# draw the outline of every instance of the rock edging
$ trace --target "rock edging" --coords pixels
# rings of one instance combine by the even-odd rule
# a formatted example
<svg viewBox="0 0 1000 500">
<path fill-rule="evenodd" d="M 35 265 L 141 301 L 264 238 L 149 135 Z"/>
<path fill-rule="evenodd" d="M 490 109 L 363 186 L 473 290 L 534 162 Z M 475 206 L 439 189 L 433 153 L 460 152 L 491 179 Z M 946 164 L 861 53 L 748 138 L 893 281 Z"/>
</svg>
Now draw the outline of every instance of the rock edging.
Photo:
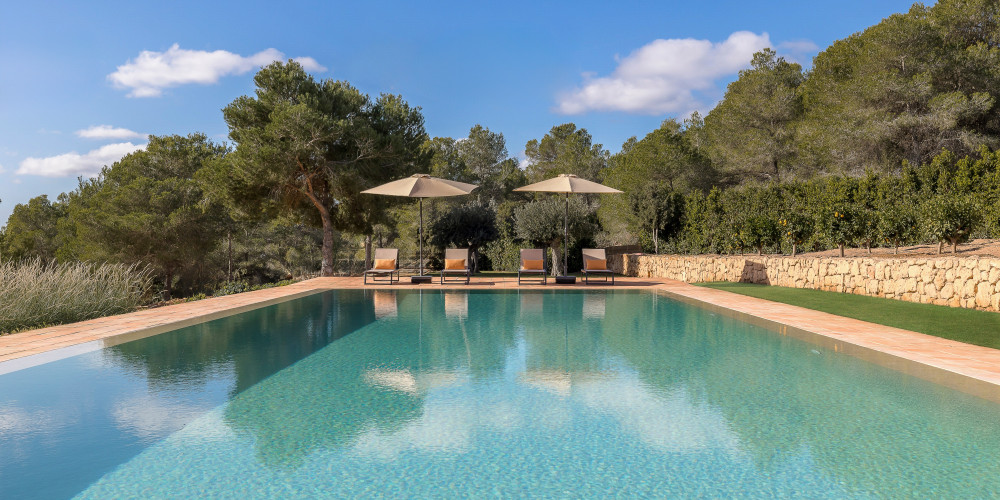
<svg viewBox="0 0 1000 500">
<path fill-rule="evenodd" d="M 950 256 L 914 258 L 826 257 L 819 258 L 782 256 L 664 255 L 628 254 L 609 256 L 609 268 L 626 276 L 667 278 L 687 282 L 721 281 L 754 283 L 842 292 L 922 303 L 1000 312 L 1000 259 L 980 256 Z"/>
</svg>

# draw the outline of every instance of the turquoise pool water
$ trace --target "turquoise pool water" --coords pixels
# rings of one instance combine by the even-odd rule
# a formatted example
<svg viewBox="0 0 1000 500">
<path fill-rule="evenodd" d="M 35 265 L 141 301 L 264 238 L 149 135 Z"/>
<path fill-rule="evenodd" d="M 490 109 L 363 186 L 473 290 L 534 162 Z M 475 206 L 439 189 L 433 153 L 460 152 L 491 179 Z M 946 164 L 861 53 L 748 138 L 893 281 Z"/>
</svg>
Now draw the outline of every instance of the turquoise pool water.
<svg viewBox="0 0 1000 500">
<path fill-rule="evenodd" d="M 1000 406 L 665 297 L 643 292 L 469 292 L 352 290 L 323 293 L 0 376 L 0 498 L 298 498 L 375 496 L 432 497 L 533 496 L 540 497 L 675 496 L 724 497 L 984 497 L 1000 495 Z"/>
</svg>

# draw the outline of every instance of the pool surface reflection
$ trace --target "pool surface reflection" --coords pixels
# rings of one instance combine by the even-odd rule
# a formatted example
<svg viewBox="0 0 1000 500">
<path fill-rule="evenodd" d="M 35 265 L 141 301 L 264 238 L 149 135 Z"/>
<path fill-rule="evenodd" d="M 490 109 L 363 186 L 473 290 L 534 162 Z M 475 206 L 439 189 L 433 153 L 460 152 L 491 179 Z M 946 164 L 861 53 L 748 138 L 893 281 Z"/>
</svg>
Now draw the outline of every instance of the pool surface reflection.
<svg viewBox="0 0 1000 500">
<path fill-rule="evenodd" d="M 1000 494 L 1000 406 L 649 292 L 345 290 L 325 293 L 0 376 L 0 496 L 168 497 L 523 496 L 563 497 L 628 496 L 796 496 L 813 497 L 920 496 L 979 497 Z"/>
</svg>

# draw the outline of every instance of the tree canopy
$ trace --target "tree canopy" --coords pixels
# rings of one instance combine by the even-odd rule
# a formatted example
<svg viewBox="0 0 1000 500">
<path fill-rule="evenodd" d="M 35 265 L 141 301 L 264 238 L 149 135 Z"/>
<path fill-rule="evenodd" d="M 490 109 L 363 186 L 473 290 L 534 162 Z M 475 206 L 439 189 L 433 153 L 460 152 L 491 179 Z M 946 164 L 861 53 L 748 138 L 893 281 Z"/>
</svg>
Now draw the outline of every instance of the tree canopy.
<svg viewBox="0 0 1000 500">
<path fill-rule="evenodd" d="M 271 214 L 307 213 L 310 220 L 318 221 L 323 233 L 321 273 L 326 276 L 333 274 L 334 230 L 371 235 L 373 225 L 384 219 L 389 198 L 360 194 L 364 189 L 426 169 L 429 155 L 419 147 L 426 141 L 423 118 L 418 108 L 411 107 L 398 95 L 383 94 L 373 101 L 346 82 L 329 80 L 317 81 L 295 61 L 273 63 L 255 74 L 256 97 L 242 96 L 222 110 L 237 149 L 218 165 L 213 180 L 229 179 L 227 185 L 232 203 L 245 206 L 248 213 Z"/>
<path fill-rule="evenodd" d="M 161 276 L 168 296 L 174 284 L 174 277 L 191 279 L 190 275 L 202 272 L 203 259 L 219 242 L 217 227 L 222 216 L 219 206 L 204 202 L 203 190 L 194 177 L 206 162 L 223 156 L 228 148 L 209 142 L 204 134 L 192 134 L 188 136 L 150 136 L 146 150 L 131 153 L 109 167 L 105 167 L 96 178 L 82 182 L 76 198 L 69 206 L 70 216 L 74 226 L 78 256 L 85 260 L 111 260 L 127 263 L 149 263 Z"/>
<path fill-rule="evenodd" d="M 778 179 L 781 173 L 793 167 L 796 152 L 795 123 L 802 113 L 802 98 L 798 90 L 804 79 L 801 66 L 784 60 L 771 49 L 765 49 L 753 55 L 750 69 L 741 71 L 738 79 L 729 85 L 724 98 L 705 118 L 705 134 L 709 141 L 707 149 L 717 162 L 741 175 L 765 179 Z"/>
<path fill-rule="evenodd" d="M 591 135 L 586 129 L 578 128 L 571 122 L 553 127 L 541 140 L 535 139 L 528 141 L 525 147 L 525 154 L 528 161 L 526 172 L 529 182 L 536 182 L 562 174 L 574 174 L 580 177 L 593 180 L 600 178 L 610 156 L 601 144 L 594 144 Z"/>
<path fill-rule="evenodd" d="M 294 275 L 358 273 L 372 244 L 396 247 L 409 265 L 416 254 L 417 205 L 403 198 L 361 195 L 362 190 L 418 172 L 479 185 L 472 196 L 426 202 L 425 213 L 433 256 L 449 245 L 469 247 L 483 256 L 480 267 L 513 270 L 518 264 L 518 249 L 542 244 L 557 253 L 553 272 L 563 272 L 557 249 L 569 245 L 572 269 L 579 245 L 640 245 L 649 252 L 797 252 L 858 244 L 870 247 L 946 242 L 955 250 L 967 239 L 1000 235 L 1000 0 L 941 0 L 931 6 L 919 4 L 822 49 L 807 70 L 770 48 L 757 52 L 729 86 L 720 102 L 704 116 L 665 117 L 657 128 L 626 140 L 617 154 L 610 154 L 585 128 L 566 122 L 525 143 L 523 160 L 510 153 L 504 134 L 474 121 L 465 137 L 427 137 L 421 109 L 390 93 L 371 98 L 347 82 L 316 79 L 294 61 L 270 63 L 254 76 L 254 93 L 234 99 L 223 111 L 232 144 L 214 144 L 203 134 L 152 136 L 146 150 L 131 153 L 54 201 L 43 195 L 15 207 L 0 236 L 0 259 L 81 260 L 149 264 L 162 290 L 190 294 L 233 285 L 232 280 L 273 281 Z M 568 172 L 621 189 L 625 195 L 571 197 L 571 242 L 562 241 L 564 201 L 548 195 L 514 192 L 514 188 Z"/>
</svg>

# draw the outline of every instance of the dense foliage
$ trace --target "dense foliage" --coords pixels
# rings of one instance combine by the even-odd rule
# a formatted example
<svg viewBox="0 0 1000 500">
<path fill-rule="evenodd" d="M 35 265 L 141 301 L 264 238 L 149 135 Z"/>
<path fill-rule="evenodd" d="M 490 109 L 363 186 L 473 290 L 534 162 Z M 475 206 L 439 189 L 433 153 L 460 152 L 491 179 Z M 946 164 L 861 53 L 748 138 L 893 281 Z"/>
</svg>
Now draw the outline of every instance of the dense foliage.
<svg viewBox="0 0 1000 500">
<path fill-rule="evenodd" d="M 427 137 L 419 109 L 410 107 L 400 96 L 384 94 L 374 101 L 345 82 L 328 80 L 317 82 L 296 62 L 276 62 L 262 69 L 255 77 L 256 97 L 242 96 L 222 110 L 237 148 L 223 161 L 214 163 L 208 176 L 226 201 L 249 216 L 280 215 L 319 219 L 323 234 L 321 271 L 324 276 L 333 275 L 335 230 L 370 235 L 374 224 L 383 222 L 389 199 L 360 194 L 361 190 L 425 169 L 428 156 L 420 150 Z"/>
<path fill-rule="evenodd" d="M 1000 237 L 1000 5 L 997 0 L 942 0 L 930 7 L 921 4 L 836 42 L 818 54 L 807 70 L 767 48 L 756 54 L 714 110 L 682 120 L 666 119 L 656 130 L 627 140 L 615 155 L 574 123 L 559 124 L 524 145 L 524 166 L 510 154 L 503 135 L 477 123 L 464 138 L 427 137 L 421 112 L 394 94 L 370 98 L 346 82 L 315 79 L 294 62 L 270 64 L 255 75 L 255 95 L 239 97 L 223 110 L 233 145 L 214 144 L 201 134 L 151 137 L 146 150 L 132 153 L 53 201 L 42 195 L 16 207 L 0 236 L 0 260 L 81 261 L 149 265 L 159 291 L 193 295 L 245 281 L 251 285 L 310 274 L 357 273 L 366 263 L 373 245 L 399 248 L 403 266 L 416 267 L 418 213 L 413 200 L 360 194 L 362 190 L 419 171 L 480 186 L 471 196 L 425 200 L 425 254 L 433 268 L 446 246 L 470 247 L 481 270 L 514 270 L 520 247 L 550 247 L 553 272 L 561 272 L 561 248 L 570 247 L 570 272 L 579 266 L 580 247 L 640 244 L 645 250 L 693 253 L 798 252 L 851 246 L 896 248 L 913 243 L 947 243 L 954 252 L 971 237 Z M 570 241 L 563 241 L 564 200 L 552 194 L 514 192 L 513 188 L 568 172 L 621 189 L 624 195 L 570 196 Z"/>
</svg>

